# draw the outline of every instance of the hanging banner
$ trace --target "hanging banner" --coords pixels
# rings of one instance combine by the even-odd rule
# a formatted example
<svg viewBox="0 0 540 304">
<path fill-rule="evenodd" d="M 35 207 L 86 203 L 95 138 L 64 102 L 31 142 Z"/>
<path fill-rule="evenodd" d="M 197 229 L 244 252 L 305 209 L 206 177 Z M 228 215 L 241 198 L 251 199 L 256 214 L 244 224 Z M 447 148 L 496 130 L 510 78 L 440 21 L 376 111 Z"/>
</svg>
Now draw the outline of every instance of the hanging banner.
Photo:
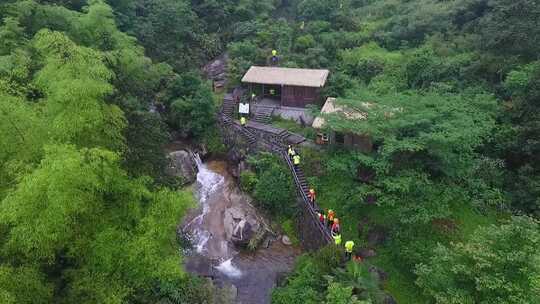
<svg viewBox="0 0 540 304">
<path fill-rule="evenodd" d="M 249 103 L 240 103 L 239 106 L 239 113 L 242 114 L 249 114 Z"/>
</svg>

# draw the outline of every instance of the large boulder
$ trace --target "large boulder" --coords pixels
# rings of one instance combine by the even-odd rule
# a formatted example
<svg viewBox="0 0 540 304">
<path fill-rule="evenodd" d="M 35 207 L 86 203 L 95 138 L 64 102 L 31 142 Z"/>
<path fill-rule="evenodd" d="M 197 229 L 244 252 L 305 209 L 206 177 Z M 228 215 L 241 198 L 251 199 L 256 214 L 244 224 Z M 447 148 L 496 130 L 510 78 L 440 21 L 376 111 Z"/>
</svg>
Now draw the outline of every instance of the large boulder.
<svg viewBox="0 0 540 304">
<path fill-rule="evenodd" d="M 253 238 L 262 233 L 264 229 L 264 225 L 260 222 L 258 217 L 255 213 L 255 211 L 250 208 L 242 208 L 239 206 L 233 206 L 225 210 L 224 220 L 225 232 L 229 240 L 235 245 L 239 247 L 244 247 L 248 245 Z"/>
<path fill-rule="evenodd" d="M 251 239 L 254 235 L 255 233 L 251 225 L 246 219 L 241 219 L 234 227 L 232 237 L 232 241 L 235 245 L 240 246 L 244 246 L 248 245 Z"/>
<path fill-rule="evenodd" d="M 168 156 L 169 164 L 166 170 L 168 175 L 181 178 L 184 184 L 188 184 L 192 183 L 196 180 L 197 172 L 198 172 L 197 165 L 191 153 L 184 150 L 170 152 Z"/>
</svg>

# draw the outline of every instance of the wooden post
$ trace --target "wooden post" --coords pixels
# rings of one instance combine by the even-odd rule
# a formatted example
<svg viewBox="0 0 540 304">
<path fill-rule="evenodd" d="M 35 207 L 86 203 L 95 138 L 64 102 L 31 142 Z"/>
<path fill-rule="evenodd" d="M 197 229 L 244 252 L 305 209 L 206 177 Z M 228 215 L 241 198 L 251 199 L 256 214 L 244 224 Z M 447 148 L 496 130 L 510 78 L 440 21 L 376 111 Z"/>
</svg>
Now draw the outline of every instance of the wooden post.
<svg viewBox="0 0 540 304">
<path fill-rule="evenodd" d="M 283 105 L 284 88 L 284 87 L 283 83 L 282 85 L 281 83 L 280 102 L 280 107 L 284 106 Z"/>
</svg>

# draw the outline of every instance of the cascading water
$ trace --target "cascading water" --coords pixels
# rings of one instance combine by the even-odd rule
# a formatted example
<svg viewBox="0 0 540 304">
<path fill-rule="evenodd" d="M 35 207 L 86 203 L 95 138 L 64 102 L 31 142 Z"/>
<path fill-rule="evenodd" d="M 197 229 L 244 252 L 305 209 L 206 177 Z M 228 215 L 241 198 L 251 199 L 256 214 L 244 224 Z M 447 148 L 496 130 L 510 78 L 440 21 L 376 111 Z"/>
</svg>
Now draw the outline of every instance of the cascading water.
<svg viewBox="0 0 540 304">
<path fill-rule="evenodd" d="M 210 218 L 206 218 L 210 212 L 214 212 L 219 211 L 219 206 L 212 206 L 212 204 L 219 205 L 223 203 L 223 199 L 208 199 L 217 192 L 216 198 L 220 196 L 219 191 L 223 192 L 225 185 L 225 177 L 222 175 L 209 169 L 202 161 L 199 155 L 195 153 L 193 156 L 198 168 L 196 191 L 196 196 L 200 205 L 201 213 L 184 226 L 184 231 L 191 231 L 191 239 L 197 252 L 211 259 L 218 261 L 220 265 L 213 267 L 229 277 L 240 277 L 243 273 L 232 264 L 232 259 L 235 252 L 230 251 L 228 242 L 219 237 L 220 228 L 213 225 L 205 225 L 205 219 L 207 223 L 215 223 L 221 219 Z M 210 248 L 206 245 L 211 241 Z"/>
<path fill-rule="evenodd" d="M 236 250 L 230 239 L 231 231 L 227 232 L 230 222 L 226 222 L 226 213 L 233 209 L 246 210 L 254 208 L 249 205 L 249 198 L 240 192 L 231 176 L 227 174 L 226 163 L 222 161 L 212 161 L 204 164 L 196 153 L 194 157 L 198 168 L 197 182 L 194 188 L 199 207 L 191 217 L 187 218 L 182 230 L 190 237 L 194 249 L 191 255 L 186 258 L 186 267 L 188 271 L 213 278 L 215 283 L 220 286 L 230 284 L 236 286 L 238 293 L 236 299 L 237 303 L 248 304 L 270 303 L 270 293 L 278 274 L 289 271 L 298 252 L 295 248 L 285 246 L 278 242 L 273 243 L 269 248 L 261 249 L 255 252 L 244 252 Z"/>
</svg>

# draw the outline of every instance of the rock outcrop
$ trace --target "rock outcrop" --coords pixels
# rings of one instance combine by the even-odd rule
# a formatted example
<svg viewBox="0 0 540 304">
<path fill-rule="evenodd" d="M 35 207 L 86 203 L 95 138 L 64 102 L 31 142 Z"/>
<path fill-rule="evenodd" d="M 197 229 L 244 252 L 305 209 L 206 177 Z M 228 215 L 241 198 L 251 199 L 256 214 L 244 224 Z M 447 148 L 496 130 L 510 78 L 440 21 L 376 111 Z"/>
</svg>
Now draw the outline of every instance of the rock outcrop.
<svg viewBox="0 0 540 304">
<path fill-rule="evenodd" d="M 227 81 L 227 67 L 228 57 L 225 53 L 203 67 L 203 71 L 208 79 L 212 80 L 214 88 L 214 90 L 218 91 L 222 90 L 226 87 Z"/>
<path fill-rule="evenodd" d="M 249 207 L 243 206 L 243 207 L 236 205 L 225 210 L 224 220 L 225 232 L 228 238 L 235 246 L 242 247 L 248 246 L 251 242 L 255 241 L 265 235 L 265 226 L 257 214 L 256 210 L 249 205 Z"/>
<path fill-rule="evenodd" d="M 184 150 L 170 152 L 168 156 L 169 164 L 166 170 L 168 175 L 176 177 L 181 178 L 184 184 L 191 184 L 196 180 L 196 176 L 198 171 L 196 163 L 191 153 Z"/>
</svg>

